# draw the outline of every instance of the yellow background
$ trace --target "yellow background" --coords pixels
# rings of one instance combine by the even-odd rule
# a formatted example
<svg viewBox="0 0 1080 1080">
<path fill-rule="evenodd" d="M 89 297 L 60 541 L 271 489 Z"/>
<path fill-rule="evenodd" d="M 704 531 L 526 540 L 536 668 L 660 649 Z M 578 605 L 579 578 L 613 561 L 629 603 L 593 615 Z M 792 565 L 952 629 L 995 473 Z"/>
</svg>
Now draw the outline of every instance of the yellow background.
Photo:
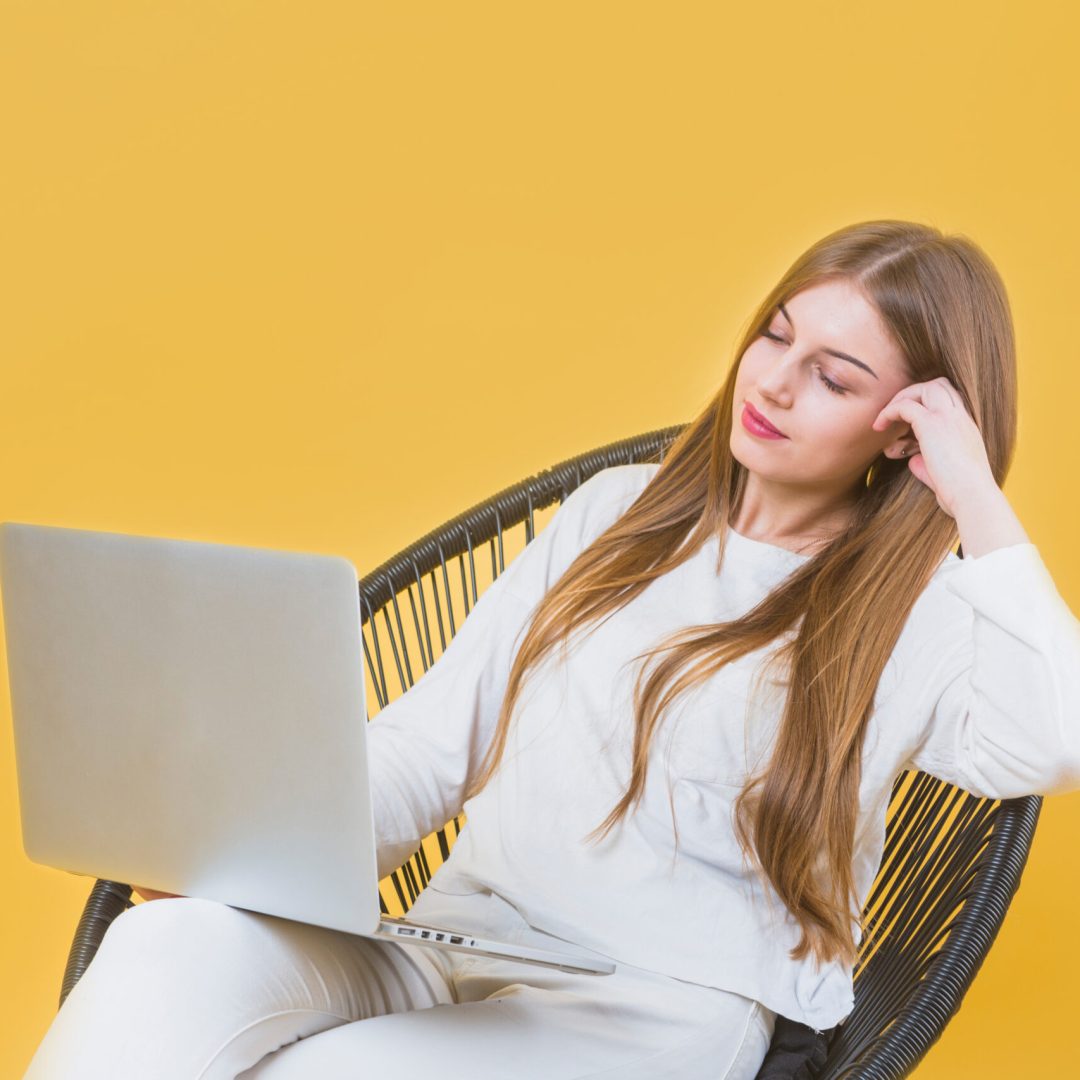
<svg viewBox="0 0 1080 1080">
<path fill-rule="evenodd" d="M 0 235 L 3 239 L 0 290 L 0 519 L 347 555 L 363 573 L 466 505 L 556 460 L 634 433 L 689 420 L 720 381 L 750 307 L 802 249 L 834 227 L 877 216 L 912 218 L 972 235 L 998 263 L 1011 294 L 1020 346 L 1021 442 L 1006 492 L 1074 611 L 1080 610 L 1075 404 L 1080 394 L 1075 322 L 1077 275 L 1076 14 L 1063 2 L 772 3 L 768 5 L 603 3 L 141 2 L 4 1 L 0 5 Z M 957 1017 L 918 1071 L 919 1078 L 1008 1078 L 1072 1072 L 1080 945 L 1075 921 L 1080 795 L 1047 801 L 1023 884 L 996 945 Z M 6 689 L 0 741 L 0 869 L 3 879 L 0 1075 L 19 1077 L 55 1011 L 64 962 L 90 881 L 29 863 L 22 851 Z"/>
</svg>

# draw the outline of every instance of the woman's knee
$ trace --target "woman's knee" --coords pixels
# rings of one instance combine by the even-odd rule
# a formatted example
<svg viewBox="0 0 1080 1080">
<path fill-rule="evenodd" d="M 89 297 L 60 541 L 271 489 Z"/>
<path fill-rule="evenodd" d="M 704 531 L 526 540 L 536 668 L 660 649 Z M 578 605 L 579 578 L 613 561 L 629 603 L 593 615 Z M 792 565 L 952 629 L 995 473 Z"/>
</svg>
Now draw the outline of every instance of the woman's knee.
<svg viewBox="0 0 1080 1080">
<path fill-rule="evenodd" d="M 97 979 L 134 981 L 171 999 L 176 993 L 212 993 L 216 998 L 236 996 L 261 1001 L 260 1008 L 309 1009 L 351 1019 L 452 1001 L 452 989 L 428 956 L 416 955 L 394 942 L 376 940 L 230 906 L 213 901 L 186 897 L 145 902 L 127 910 L 112 923 L 90 968 L 97 968 Z"/>
<path fill-rule="evenodd" d="M 265 931 L 259 924 L 260 916 L 214 901 L 199 898 L 179 897 L 144 902 L 127 909 L 113 921 L 103 937 L 95 962 L 107 957 L 113 962 L 122 962 L 131 957 L 143 970 L 166 969 L 178 963 L 188 968 L 193 961 L 230 958 L 235 959 L 258 952 Z"/>
<path fill-rule="evenodd" d="M 310 965 L 298 924 L 208 900 L 186 897 L 145 902 L 127 909 L 111 923 L 93 960 L 60 1011 L 43 1044 L 35 1078 L 129 1076 L 232 1078 L 283 1045 L 352 1018 L 332 995 L 334 971 Z"/>
</svg>

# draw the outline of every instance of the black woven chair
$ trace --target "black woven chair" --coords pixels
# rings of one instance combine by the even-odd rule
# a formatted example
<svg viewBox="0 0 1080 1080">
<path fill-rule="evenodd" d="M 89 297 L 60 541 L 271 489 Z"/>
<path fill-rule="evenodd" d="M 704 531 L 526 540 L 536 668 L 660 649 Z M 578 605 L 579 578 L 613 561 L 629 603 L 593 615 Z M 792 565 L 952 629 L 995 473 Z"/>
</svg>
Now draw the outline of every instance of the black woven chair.
<svg viewBox="0 0 1080 1080">
<path fill-rule="evenodd" d="M 843 1024 L 821 1033 L 780 1016 L 758 1080 L 833 1080 L 844 1076 L 880 1080 L 908 1076 L 941 1034 L 956 1011 L 996 937 L 1027 860 L 1042 801 L 1038 796 L 999 801 L 979 798 L 920 772 L 898 776 L 887 813 L 886 842 L 881 866 L 864 910 L 864 932 L 855 973 L 853 1011 Z M 595 472 L 613 465 L 660 460 L 682 424 L 611 444 L 573 458 L 499 492 L 437 528 L 359 581 L 366 671 L 379 709 L 389 701 L 391 667 L 398 694 L 411 685 L 435 658 L 431 633 L 439 636 L 440 651 L 456 631 L 457 611 L 463 619 L 478 596 L 477 563 L 480 545 L 489 545 L 492 581 L 505 565 L 504 537 L 523 522 L 525 544 L 535 536 L 534 513 L 560 501 Z M 110 922 L 131 904 L 131 886 L 99 879 L 92 888 L 72 944 L 61 989 L 60 1005 L 91 961 Z M 379 885 L 383 914 L 406 913 L 449 852 L 463 825 L 458 817 L 424 840 L 412 856 Z M 451 563 L 457 563 L 458 585 L 452 585 Z"/>
</svg>

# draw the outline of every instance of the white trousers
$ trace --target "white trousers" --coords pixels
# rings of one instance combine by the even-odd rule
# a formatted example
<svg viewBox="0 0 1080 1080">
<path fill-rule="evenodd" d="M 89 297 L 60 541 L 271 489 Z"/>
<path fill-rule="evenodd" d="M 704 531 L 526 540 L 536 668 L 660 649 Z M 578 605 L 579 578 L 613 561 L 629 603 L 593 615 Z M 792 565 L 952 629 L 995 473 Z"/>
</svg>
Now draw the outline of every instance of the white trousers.
<svg viewBox="0 0 1080 1080">
<path fill-rule="evenodd" d="M 36 1051 L 23 1080 L 359 1080 L 387 1075 L 448 1080 L 565 1080 L 602 1077 L 606 1080 L 753 1080 L 770 1043 L 776 1014 L 753 999 L 620 964 L 613 975 L 593 976 L 394 941 L 369 939 L 191 897 L 143 902 L 123 912 L 107 929 L 99 951 L 65 1001 Z M 485 890 L 457 896 L 427 887 L 410 910 L 410 917 L 496 939 L 567 951 L 569 943 L 533 929 L 506 900 Z"/>
</svg>

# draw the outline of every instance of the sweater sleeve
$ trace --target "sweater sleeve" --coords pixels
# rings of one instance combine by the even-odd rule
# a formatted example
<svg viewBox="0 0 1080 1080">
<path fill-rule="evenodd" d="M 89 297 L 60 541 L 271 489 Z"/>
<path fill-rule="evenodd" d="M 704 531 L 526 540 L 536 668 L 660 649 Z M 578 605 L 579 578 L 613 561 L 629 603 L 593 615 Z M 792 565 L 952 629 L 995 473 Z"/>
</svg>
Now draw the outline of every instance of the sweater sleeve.
<svg viewBox="0 0 1080 1080">
<path fill-rule="evenodd" d="M 644 487 L 646 465 L 620 465 L 601 470 L 571 492 L 542 529 L 483 591 L 439 657 L 402 694 L 381 709 L 368 725 L 367 734 L 379 879 L 401 865 L 426 837 L 463 811 L 463 794 L 490 745 L 514 658 L 535 607 L 583 549 L 620 516 Z"/>
<path fill-rule="evenodd" d="M 954 784 L 978 796 L 999 799 L 1035 794 L 1052 795 L 1080 789 L 1080 623 L 1063 600 L 1035 544 L 1028 542 L 1000 547 L 979 557 L 961 559 L 941 575 L 944 588 L 964 602 L 959 622 L 949 621 L 945 638 L 936 637 L 922 652 L 925 677 L 920 715 L 929 717 L 909 765 Z"/>
</svg>

